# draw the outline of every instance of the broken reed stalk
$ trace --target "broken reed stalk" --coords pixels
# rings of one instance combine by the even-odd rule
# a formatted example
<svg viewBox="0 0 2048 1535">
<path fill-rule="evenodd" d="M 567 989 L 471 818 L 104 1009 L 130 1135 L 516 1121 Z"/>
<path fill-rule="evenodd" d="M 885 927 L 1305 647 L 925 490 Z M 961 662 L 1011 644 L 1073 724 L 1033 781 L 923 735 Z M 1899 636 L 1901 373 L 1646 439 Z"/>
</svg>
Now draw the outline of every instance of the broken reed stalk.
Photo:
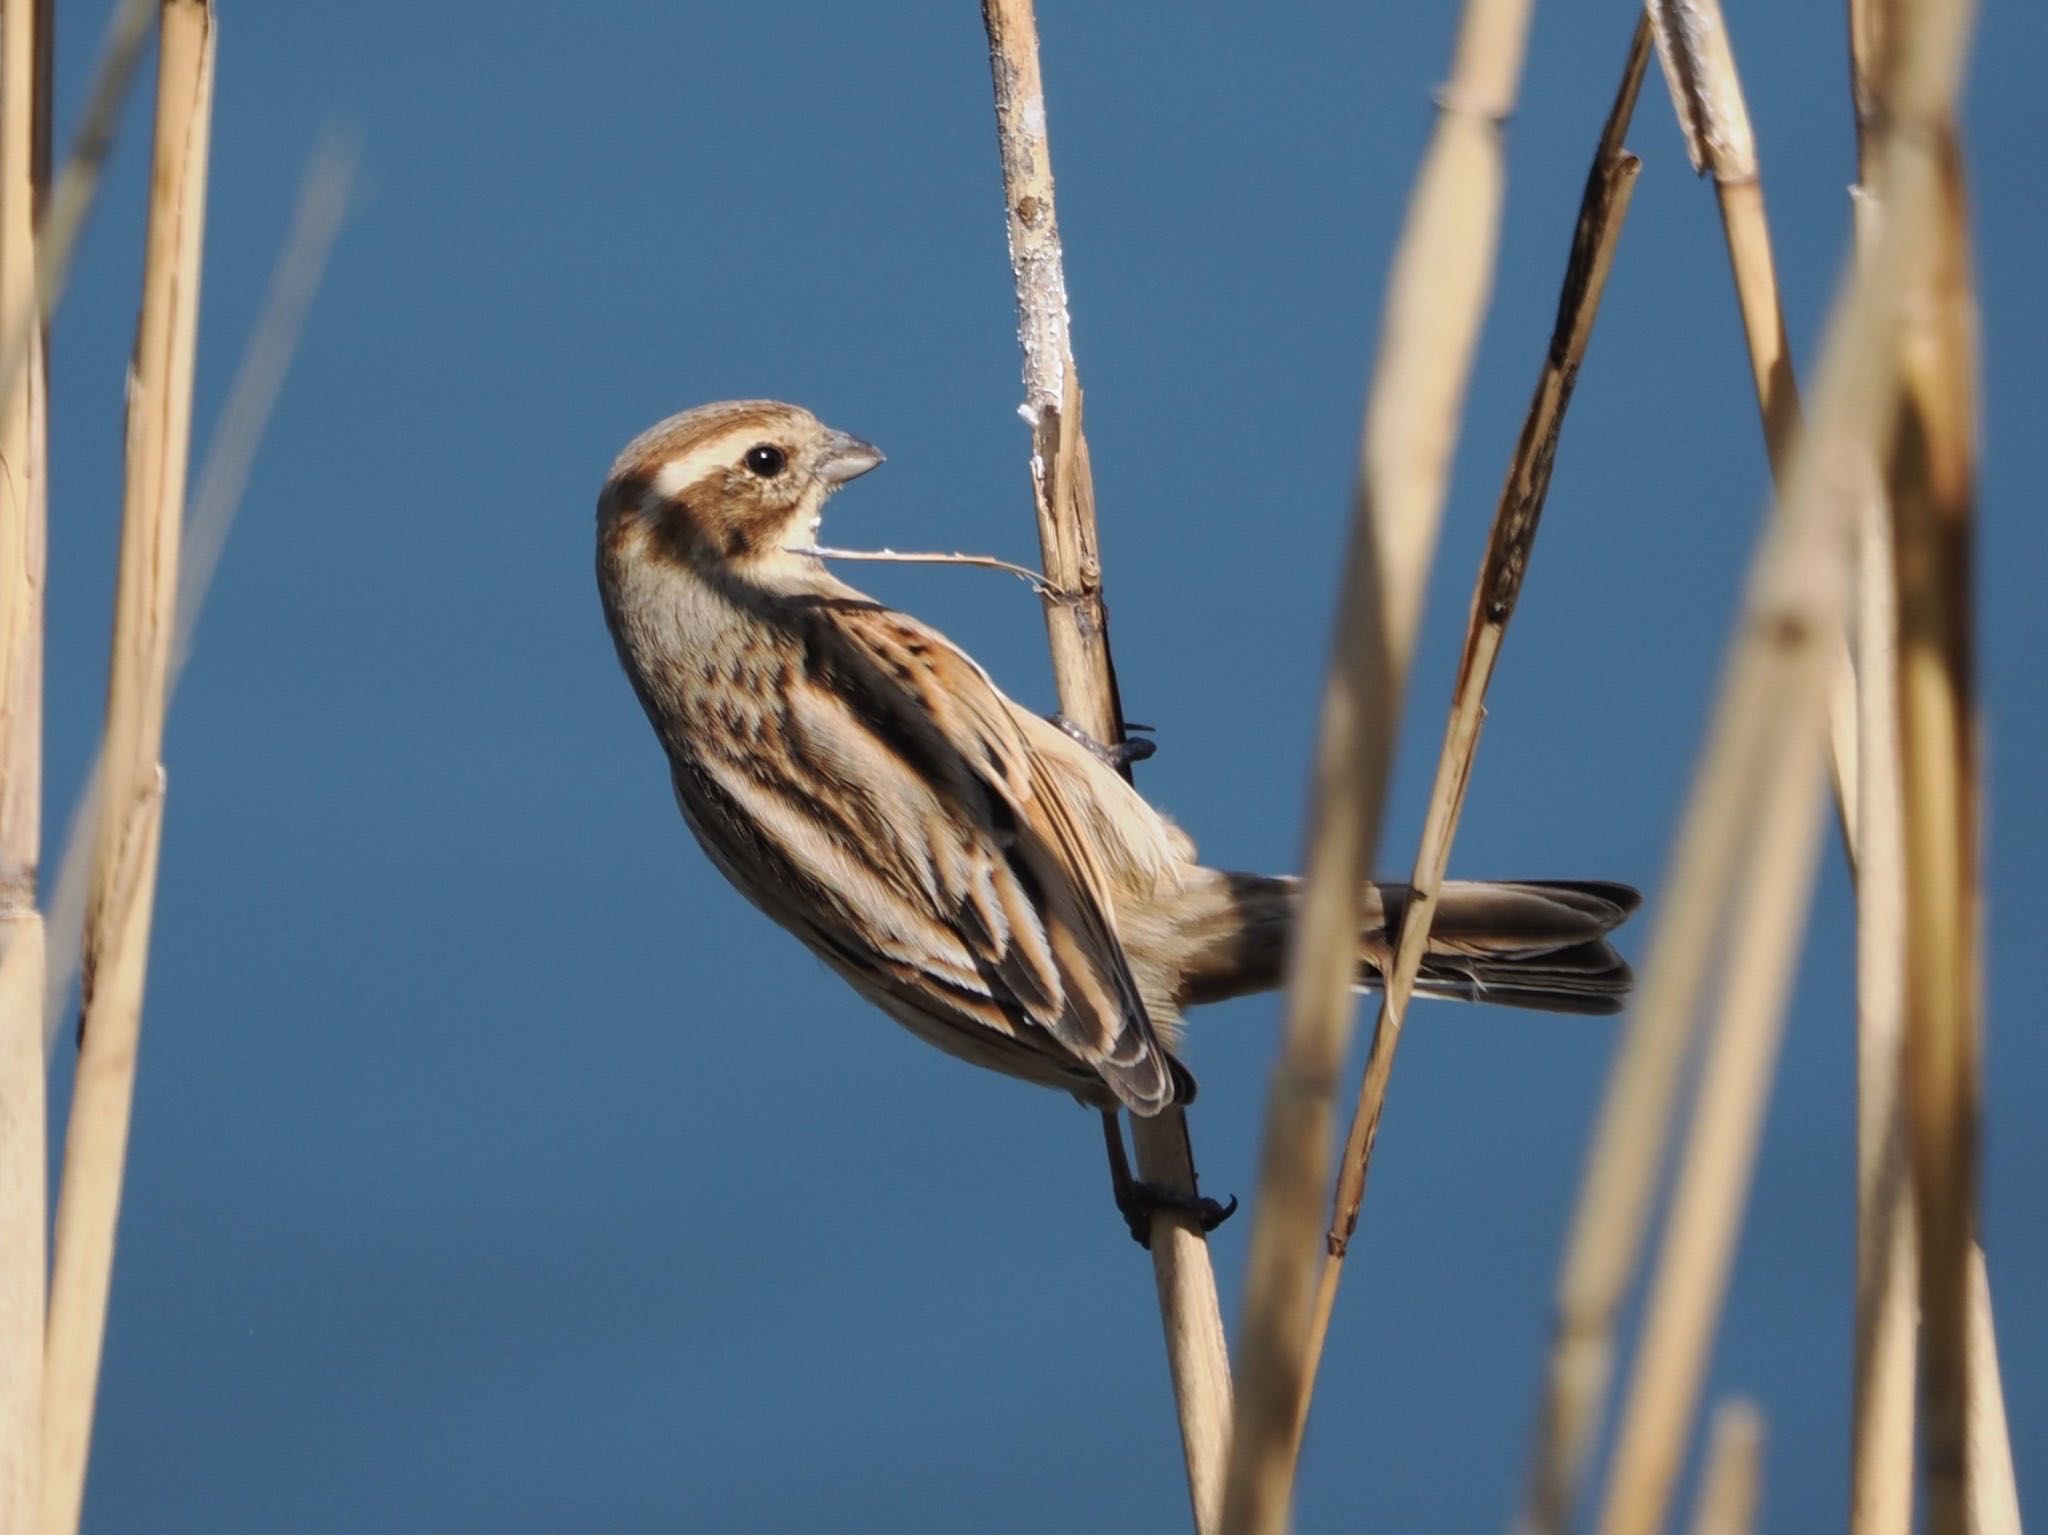
<svg viewBox="0 0 2048 1535">
<path fill-rule="evenodd" d="M 1917 1244 L 1905 1158 L 1900 1078 L 1906 933 L 1897 683 L 1897 618 L 1889 510 L 1875 462 L 1866 465 L 1858 512 L 1855 635 L 1859 781 L 1856 830 L 1857 1108 L 1856 1254 L 1849 1515 L 1849 1535 L 1909 1535 L 1913 1518 Z M 1875 236 L 1874 84 L 1878 41 L 1877 0 L 1849 0 L 1851 94 L 1857 126 L 1858 183 L 1851 193 L 1858 249 L 1868 249 Z"/>
<path fill-rule="evenodd" d="M 46 1364 L 41 1527 L 43 1535 L 72 1535 L 80 1518 L 126 1151 L 163 807 L 162 734 L 188 453 L 213 75 L 214 27 L 209 0 L 163 0 L 153 158 L 138 336 L 128 398 L 123 526 L 107 709 L 105 763 L 85 952 L 81 1038 L 59 1197 Z"/>
<path fill-rule="evenodd" d="M 30 323 L 26 344 L 5 355 L 6 379 L 0 386 L 0 1531 L 29 1529 L 37 1507 L 46 1260 L 47 1078 L 40 1018 L 46 932 L 36 901 L 40 858 L 44 592 L 46 536 L 43 327 Z M 50 101 L 35 6 L 25 0 L 0 3 L 0 316 L 36 312 L 35 206 L 40 190 L 35 142 Z"/>
<path fill-rule="evenodd" d="M 1382 309 L 1380 342 L 1365 418 L 1355 501 L 1312 778 L 1301 911 L 1289 946 L 1283 1036 L 1268 1090 L 1258 1195 L 1240 1332 L 1240 1390 L 1222 1527 L 1233 1535 L 1278 1535 L 1286 1526 L 1293 1488 L 1295 1423 L 1309 1370 L 1317 1247 L 1330 1164 L 1336 1082 L 1351 1036 L 1360 901 L 1372 868 L 1401 709 L 1474 351 L 1491 290 L 1505 172 L 1499 127 L 1514 105 L 1530 14 L 1528 0 L 1466 0 L 1450 80 L 1437 94 L 1439 114 L 1416 181 Z"/>
<path fill-rule="evenodd" d="M 1031 0 L 984 0 L 1025 383 L 1025 412 L 1033 433 L 1031 476 L 1045 575 L 1061 595 L 1043 601 L 1061 711 L 1101 742 L 1121 743 L 1125 729 L 1108 642 L 1092 485 L 1068 321 L 1063 265 L 1055 208 L 1036 24 Z M 1192 1216 L 1160 1210 L 1152 1218 L 1150 1246 L 1196 1529 L 1208 1535 L 1218 1527 L 1224 1465 L 1232 1430 L 1232 1390 L 1227 1345 L 1206 1237 Z M 1154 1118 L 1131 1121 L 1141 1178 L 1190 1197 L 1197 1192 L 1192 1150 L 1183 1111 L 1172 1107 Z"/>
<path fill-rule="evenodd" d="M 1751 1535 L 1756 1528 L 1761 1496 L 1764 1425 L 1757 1408 L 1745 1399 L 1737 1398 L 1723 1402 L 1716 1410 L 1710 1435 L 1707 1459 L 1689 1535 Z"/>
<path fill-rule="evenodd" d="M 1477 749 L 1486 694 L 1526 570 L 1548 490 L 1564 416 L 1583 360 L 1640 165 L 1622 146 L 1648 61 L 1648 22 L 1639 20 L 1614 102 L 1605 121 L 1580 202 L 1548 349 L 1497 506 L 1476 582 L 1448 719 L 1405 906 L 1334 1194 L 1312 1319 L 1308 1366 L 1294 1423 L 1294 1454 L 1298 1456 L 1348 1247 L 1357 1226 L 1403 1018 L 1422 959 Z"/>
<path fill-rule="evenodd" d="M 1647 0 L 1658 50 L 1693 170 L 1713 178 L 1774 483 L 1781 485 L 1801 417 L 1798 391 L 1791 361 L 1761 184 L 1753 131 L 1719 0 Z M 1845 847 L 1853 865 L 1855 857 L 1857 713 L 1846 631 L 1836 643 L 1836 670 L 1827 702 L 1833 783 Z"/>
<path fill-rule="evenodd" d="M 1975 691 L 1973 564 L 1976 430 L 1976 312 L 1971 286 L 1967 204 L 1952 103 L 1932 104 L 1911 117 L 1899 101 L 1901 131 L 1889 133 L 1888 159 L 1924 158 L 1936 191 L 1925 214 L 1933 226 L 1907 273 L 1898 345 L 1902 404 L 1889 467 L 1899 631 L 1898 685 L 1906 897 L 1904 1097 L 1919 1249 L 1922 1344 L 1920 1377 L 1930 1530 L 1942 1535 L 1966 1531 L 1977 1449 L 1971 1438 L 1970 1270 L 1976 1223 L 1980 1083 L 1978 726 Z M 1888 200 L 1886 226 L 1909 215 Z"/>
</svg>

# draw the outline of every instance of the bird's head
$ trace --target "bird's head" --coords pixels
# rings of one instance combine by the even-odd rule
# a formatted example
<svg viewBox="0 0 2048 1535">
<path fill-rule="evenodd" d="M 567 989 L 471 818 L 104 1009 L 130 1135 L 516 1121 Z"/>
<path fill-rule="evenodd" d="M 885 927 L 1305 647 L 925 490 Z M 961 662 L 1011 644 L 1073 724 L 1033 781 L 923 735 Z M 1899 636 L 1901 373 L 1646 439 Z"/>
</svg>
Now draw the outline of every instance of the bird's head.
<svg viewBox="0 0 2048 1535">
<path fill-rule="evenodd" d="M 597 506 L 601 531 L 606 540 L 644 539 L 648 550 L 707 573 L 723 568 L 766 572 L 798 558 L 788 551 L 814 546 L 824 502 L 839 486 L 881 464 L 884 456 L 868 442 L 828 427 L 803 408 L 769 400 L 707 404 L 669 418 L 637 436 L 616 459 Z"/>
</svg>

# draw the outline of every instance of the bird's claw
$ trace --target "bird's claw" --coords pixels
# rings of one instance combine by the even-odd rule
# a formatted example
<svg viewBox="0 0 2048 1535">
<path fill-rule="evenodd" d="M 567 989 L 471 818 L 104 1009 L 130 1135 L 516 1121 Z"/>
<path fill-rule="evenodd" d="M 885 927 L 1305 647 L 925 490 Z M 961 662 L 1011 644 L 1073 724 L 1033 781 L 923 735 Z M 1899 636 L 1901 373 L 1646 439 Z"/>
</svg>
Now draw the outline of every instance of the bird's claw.
<svg viewBox="0 0 2048 1535">
<path fill-rule="evenodd" d="M 1113 770 L 1120 770 L 1154 755 L 1157 750 L 1157 742 L 1140 738 L 1128 739 L 1113 747 L 1104 744 L 1083 728 L 1062 714 L 1054 713 L 1047 720 Z M 1125 730 L 1146 730 L 1150 728 L 1124 721 Z"/>
<path fill-rule="evenodd" d="M 1193 1219 L 1205 1235 L 1223 1224 L 1238 1209 L 1238 1200 L 1233 1194 L 1225 1204 L 1205 1196 L 1183 1193 L 1154 1184 L 1133 1180 L 1117 1203 L 1133 1238 L 1142 1248 L 1151 1249 L 1152 1218 L 1159 1210 L 1185 1215 Z"/>
</svg>

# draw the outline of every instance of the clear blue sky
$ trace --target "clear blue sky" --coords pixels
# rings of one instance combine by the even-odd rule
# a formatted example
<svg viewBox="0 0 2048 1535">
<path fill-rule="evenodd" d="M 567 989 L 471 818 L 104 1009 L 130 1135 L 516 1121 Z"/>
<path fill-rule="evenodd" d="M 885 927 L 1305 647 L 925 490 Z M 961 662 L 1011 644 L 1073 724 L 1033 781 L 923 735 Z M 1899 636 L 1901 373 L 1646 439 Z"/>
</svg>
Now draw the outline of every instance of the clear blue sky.
<svg viewBox="0 0 2048 1535">
<path fill-rule="evenodd" d="M 591 579 L 593 498 L 614 450 L 649 421 L 707 398 L 779 395 L 884 446 L 890 463 L 834 503 L 833 542 L 1033 555 L 1008 275 L 979 8 L 954 4 L 224 6 L 200 376 L 200 430 L 212 422 L 320 126 L 360 133 L 364 180 L 217 584 L 169 736 L 170 802 L 135 1134 L 88 1515 L 103 1532 L 1184 1529 L 1187 1515 L 1149 1270 L 1109 1206 L 1094 1122 L 1061 1097 L 969 1070 L 901 1034 L 726 889 L 690 842 L 603 629 Z M 1291 865 L 1363 385 L 1388 253 L 1449 49 L 1452 6 L 1107 6 L 1043 0 L 1050 120 L 1125 701 L 1162 743 L 1139 781 L 1226 865 Z M 1658 881 L 1766 482 L 1711 192 L 1692 178 L 1654 73 L 1630 138 L 1646 162 L 1495 697 L 1454 871 Z M 1304 1530 L 1494 1528 L 1516 1491 L 1556 1258 L 1615 1031 L 1610 1023 L 1435 1006 L 1403 1048 L 1362 1235 L 1331 1339 L 1301 1487 Z M 2048 304 L 2039 285 L 2042 10 L 1988 7 L 1968 112 L 1988 369 L 1982 587 L 1990 788 L 1988 1240 L 2024 1497 L 2048 1500 L 2048 1119 L 2042 1116 L 2047 734 L 2037 669 Z M 1832 850 L 1710 1389 L 1753 1393 L 1770 1418 L 1769 1527 L 1838 1526 L 1847 1458 L 1852 1141 L 1849 891 Z M 1477 551 L 1548 328 L 1576 196 L 1633 13 L 1580 0 L 1540 8 L 1511 148 L 1503 259 L 1458 461 L 1388 841 L 1392 865 L 1411 849 Z M 123 369 L 132 323 L 148 104 L 138 99 L 56 336 L 50 767 L 56 825 L 90 750 L 103 688 Z M 1732 4 L 1802 363 L 1844 249 L 1852 152 L 1838 8 Z M 1259 999 L 1199 1015 L 1188 1054 L 1206 1089 L 1193 1123 L 1208 1187 L 1250 1197 L 1275 1006 Z M 1019 698 L 1052 706 L 1039 613 L 1023 586 L 979 572 L 885 570 L 864 583 L 950 631 Z M 59 58 L 68 126 L 96 43 L 97 8 L 64 6 Z M 1236 1317 L 1249 1218 L 1215 1240 L 1227 1316 Z"/>
</svg>

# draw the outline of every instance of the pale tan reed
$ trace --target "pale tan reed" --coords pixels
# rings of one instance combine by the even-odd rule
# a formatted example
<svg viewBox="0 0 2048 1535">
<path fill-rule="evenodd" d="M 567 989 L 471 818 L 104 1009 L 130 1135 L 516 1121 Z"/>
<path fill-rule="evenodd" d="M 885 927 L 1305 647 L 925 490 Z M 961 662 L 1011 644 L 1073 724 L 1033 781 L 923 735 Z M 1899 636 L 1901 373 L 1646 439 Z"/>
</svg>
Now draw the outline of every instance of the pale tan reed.
<svg viewBox="0 0 2048 1535">
<path fill-rule="evenodd" d="M 99 188 L 101 174 L 113 150 L 117 125 L 148 38 L 158 0 L 118 0 L 99 62 L 65 162 L 48 187 L 37 228 L 36 290 L 18 308 L 0 312 L 0 360 L 12 359 L 33 343 L 32 332 L 51 318 L 69 274 L 72 256 Z M 0 361 L 0 376 L 11 390 L 25 377 L 14 361 Z M 46 158 L 47 131 L 39 133 L 34 153 L 39 164 Z"/>
<path fill-rule="evenodd" d="M 1349 1245 L 1358 1222 L 1404 1012 L 1420 967 L 1478 744 L 1486 694 L 1529 560 L 1551 477 L 1563 420 L 1587 348 L 1640 163 L 1622 147 L 1648 60 L 1648 22 L 1639 20 L 1616 95 L 1604 123 L 1580 203 L 1553 331 L 1501 493 L 1476 581 L 1451 705 L 1410 884 L 1414 895 L 1405 908 L 1356 1105 L 1340 1163 L 1314 1305 L 1307 1371 L 1295 1417 L 1294 1454 L 1299 1451 Z"/>
<path fill-rule="evenodd" d="M 1125 732 L 1108 642 L 1092 485 L 1068 320 L 1063 264 L 1057 224 L 1036 24 L 1031 0 L 984 0 L 1024 372 L 1026 413 L 1033 430 L 1031 477 L 1045 575 L 1063 595 L 1044 604 L 1056 683 L 1063 713 L 1103 743 L 1120 743 Z M 1217 1529 L 1225 1458 L 1231 1436 L 1232 1392 L 1228 1352 L 1206 1238 L 1192 1217 L 1162 1209 L 1152 1220 L 1150 1246 L 1196 1529 L 1206 1535 Z M 1197 1187 L 1185 1116 L 1174 1108 L 1150 1120 L 1132 1120 L 1140 1175 L 1149 1183 L 1192 1197 Z"/>
<path fill-rule="evenodd" d="M 1223 1526 L 1232 1535 L 1276 1535 L 1286 1526 L 1294 1479 L 1293 1430 L 1308 1372 L 1319 1230 L 1330 1163 L 1336 1081 L 1352 1032 L 1355 949 L 1362 884 L 1371 873 L 1405 686 L 1477 337 L 1491 289 L 1505 174 L 1500 125 L 1514 104 L 1531 10 L 1525 0 L 1466 0 L 1450 80 L 1438 93 L 1439 115 L 1421 166 L 1382 306 L 1380 343 L 1365 417 L 1354 517 L 1343 573 L 1310 795 L 1302 911 L 1289 953 L 1282 1043 L 1269 1086 L 1255 1217 L 1239 1343 L 1238 1430 L 1232 1442 Z"/>
<path fill-rule="evenodd" d="M 164 0 L 161 11 L 155 133 L 141 312 L 129 394 L 122 540 L 107 711 L 105 771 L 83 971 L 84 1015 L 58 1208 L 45 1381 L 41 1528 L 44 1535 L 72 1535 L 80 1517 L 124 1166 L 161 828 L 164 778 L 160 758 L 189 437 L 213 77 L 214 25 L 208 0 Z"/>
<path fill-rule="evenodd" d="M 1713 175 L 1773 479 L 1782 488 L 1800 415 L 1766 220 L 1754 136 L 1725 24 L 1716 0 L 1651 0 L 1647 6 L 1671 96 L 1694 168 Z M 1561 1532 L 1583 1471 L 1606 1392 L 1623 1289 L 1641 1253 L 1662 1156 L 1662 1142 L 1635 1148 L 1636 1166 L 1607 1165 L 1598 1194 L 1612 1215 L 1606 1224 L 1588 1223 L 1585 1203 L 1575 1224 L 1522 1525 L 1532 1531 Z M 1656 1039 L 1632 1029 L 1612 1079 L 1599 1142 L 1611 1154 L 1623 1134 L 1671 1132 L 1670 1112 L 1686 1053 L 1687 1030 Z M 1858 781 L 1855 690 L 1844 632 L 1826 641 L 1833 654 L 1826 704 L 1836 798 L 1853 863 Z M 1687 965 L 1704 962 L 1704 947 L 1680 958 Z M 1708 861 L 1728 856 L 1726 848 L 1701 850 Z M 1596 1195 L 1590 1170 L 1586 1198 Z"/>
<path fill-rule="evenodd" d="M 1903 1086 L 1920 1267 L 1922 1441 L 1927 1478 L 1928 1527 L 1937 1535 L 1964 1535 L 1980 1455 L 1969 1429 L 1973 1385 L 1970 1280 L 1979 1180 L 1980 1057 L 1978 732 L 1975 691 L 1973 565 L 1976 435 L 1977 325 L 1970 269 L 1968 211 L 1952 98 L 1913 100 L 1906 83 L 1927 22 L 1953 8 L 1931 4 L 1900 14 L 1898 78 L 1887 94 L 1895 126 L 1885 142 L 1884 241 L 1909 217 L 1930 225 L 1905 270 L 1899 329 L 1900 416 L 1889 466 L 1899 627 L 1898 684 L 1907 930 Z M 1900 182 L 1913 169 L 1931 186 L 1924 208 L 1904 204 Z"/>
<path fill-rule="evenodd" d="M 256 321 L 228 391 L 194 487 L 181 545 L 178 596 L 166 696 L 174 697 L 189 657 L 200 614 L 240 506 L 254 458 L 298 343 L 299 335 L 346 215 L 355 177 L 356 152 L 353 144 L 330 133 L 316 147 L 307 164 L 296 205 Z M 49 958 L 45 999 L 45 1041 L 54 1041 L 62 1025 L 64 1004 L 80 960 L 92 846 L 88 832 L 95 824 L 103 767 L 103 747 L 74 806 L 48 907 Z"/>
<path fill-rule="evenodd" d="M 1784 825 L 1793 815 L 1786 779 L 1797 774 L 1826 690 L 1828 638 L 1845 617 L 1845 553 L 1853 525 L 1859 464 L 1883 441 L 1897 376 L 1890 341 L 1903 277 L 1915 264 L 1924 221 L 1934 206 L 1931 180 L 1889 169 L 1884 183 L 1895 211 L 1875 254 L 1856 271 L 1830 330 L 1813 421 L 1795 453 L 1780 512 L 1768 531 L 1738 648 L 1681 834 L 1666 904 L 1582 1199 L 1572 1261 L 1614 1263 L 1633 1248 L 1635 1212 L 1611 1191 L 1638 1181 L 1626 1164 L 1654 1168 L 1659 1135 L 1624 1089 L 1632 1057 L 1681 1045 L 1697 1003 L 1712 935 L 1724 910 L 1734 910 L 1738 936 L 1730 963 L 1730 990 L 1753 984 L 1758 997 L 1779 993 L 1767 972 L 1790 959 L 1789 945 L 1746 910 L 1765 893 L 1753 872 L 1738 880 L 1733 848 L 1748 802 L 1783 805 Z M 1741 1181 L 1754 1112 L 1732 1088 L 1719 1096 L 1733 1107 L 1693 1139 L 1650 1307 L 1652 1318 L 1631 1399 L 1617 1453 L 1602 1528 L 1611 1531 L 1657 1529 L 1667 1507 L 1673 1433 L 1682 1434 L 1688 1412 L 1670 1407 L 1697 1397 L 1696 1357 L 1686 1342 L 1710 1318 L 1712 1297 L 1680 1271 L 1702 1226 L 1715 1224 L 1729 1184 Z M 1720 1030 L 1728 1054 L 1705 1069 L 1708 1088 L 1769 1045 L 1756 1026 Z M 1568 1340 L 1578 1319 L 1599 1337 L 1605 1322 L 1567 1272 L 1563 1329 Z M 1917 71 L 1938 70 L 1944 93 L 1954 90 L 1954 52 L 1938 45 L 1915 62 Z M 1769 1074 L 1752 1067 L 1741 1073 L 1760 1091 Z M 1605 1360 L 1581 1385 L 1604 1380 Z"/>
<path fill-rule="evenodd" d="M 1774 481 L 1781 481 L 1801 416 L 1773 256 L 1754 135 L 1719 0 L 1648 0 L 1658 51 L 1693 168 L 1713 179 Z M 1835 642 L 1836 670 L 1827 700 L 1832 776 L 1845 846 L 1853 863 L 1855 853 L 1857 717 L 1854 685 L 1846 632 Z"/>
<path fill-rule="evenodd" d="M 1968 1490 L 1968 1527 L 1971 1535 L 2021 1535 L 2022 1528 L 2012 1450 L 1998 1362 L 1987 1267 L 1982 1247 L 1973 1247 L 1970 1257 L 1969 1373 L 1972 1387 L 1967 1406 L 1967 1433 L 1971 1443 L 1971 1478 Z"/>
<path fill-rule="evenodd" d="M 40 858 L 44 592 L 47 514 L 45 466 L 43 328 L 31 322 L 22 345 L 4 357 L 8 376 L 0 388 L 0 1531 L 27 1529 L 35 1517 L 39 1468 L 46 1253 L 47 1079 L 39 1014 L 46 940 L 36 896 Z M 0 3 L 0 315 L 36 313 L 35 203 L 39 193 L 35 136 L 48 107 L 48 80 L 41 74 L 37 8 L 27 0 Z"/>
<path fill-rule="evenodd" d="M 1857 879 L 1857 1228 L 1849 1515 L 1850 1535 L 1908 1535 L 1913 1518 L 1917 1297 L 1917 1243 L 1906 1168 L 1900 1082 L 1906 932 L 1897 683 L 1897 617 L 1889 509 L 1874 462 L 1859 500 L 1855 610 L 1856 682 L 1860 748 L 1856 855 Z M 1868 249 L 1875 235 L 1873 83 L 1878 26 L 1875 3 L 1851 0 L 1849 11 L 1851 93 L 1857 122 L 1858 184 L 1852 195 L 1859 249 Z"/>
<path fill-rule="evenodd" d="M 1857 1233 L 1849 1527 L 1853 1535 L 1906 1535 L 1912 1524 L 1917 1245 L 1908 1193 L 1899 1100 L 1899 1065 L 1903 1032 L 1904 878 L 1898 772 L 1896 606 L 1887 507 L 1872 475 L 1859 495 L 1855 608 L 1860 772 L 1857 878 Z"/>
<path fill-rule="evenodd" d="M 1751 1535 L 1757 1527 L 1762 1488 L 1762 1465 L 1765 1437 L 1762 1416 L 1751 1402 L 1738 1398 L 1723 1402 L 1715 1411 L 1706 1461 L 1689 1535 Z"/>
</svg>

